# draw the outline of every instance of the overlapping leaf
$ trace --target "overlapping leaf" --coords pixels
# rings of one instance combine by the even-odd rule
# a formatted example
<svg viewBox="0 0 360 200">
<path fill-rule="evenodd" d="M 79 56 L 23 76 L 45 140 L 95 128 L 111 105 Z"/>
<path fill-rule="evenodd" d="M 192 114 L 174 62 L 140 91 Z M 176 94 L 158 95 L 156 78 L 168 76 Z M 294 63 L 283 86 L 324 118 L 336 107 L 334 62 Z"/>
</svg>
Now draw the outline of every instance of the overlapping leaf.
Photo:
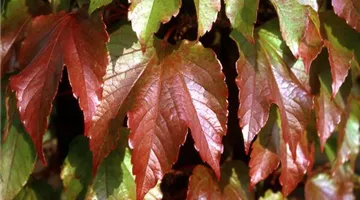
<svg viewBox="0 0 360 200">
<path fill-rule="evenodd" d="M 268 189 L 265 193 L 264 197 L 260 197 L 260 199 L 258 200 L 283 200 L 287 198 L 284 198 L 281 192 L 277 192 L 275 193 L 270 189 Z"/>
<path fill-rule="evenodd" d="M 8 63 L 13 55 L 14 51 L 14 46 L 13 48 L 14 43 L 20 40 L 23 36 L 25 27 L 31 19 L 30 15 L 27 11 L 27 7 L 25 4 L 25 0 L 12 0 L 8 2 L 6 10 L 2 10 L 1 21 L 1 77 L 8 71 L 12 71 L 14 67 L 14 63 L 11 63 L 12 66 Z"/>
<path fill-rule="evenodd" d="M 228 17 L 231 23 L 233 28 L 240 32 L 250 41 L 254 42 L 253 34 L 254 30 L 254 23 L 256 22 L 258 3 L 259 5 L 259 0 L 252 1 L 242 0 L 227 0 L 225 1 L 226 7 L 226 14 Z"/>
<path fill-rule="evenodd" d="M 347 23 L 352 27 L 359 32 L 360 32 L 360 2 L 356 0 L 332 0 L 332 3 L 334 11 L 336 14 L 346 20 Z"/>
<path fill-rule="evenodd" d="M 300 58 L 304 63 L 308 73 L 310 69 L 311 63 L 321 51 L 323 43 L 320 33 L 320 23 L 318 15 L 311 7 L 302 5 L 296 0 L 289 0 L 285 1 L 281 0 L 271 0 L 278 14 L 279 18 L 281 32 L 284 39 L 292 52 L 294 56 Z"/>
<path fill-rule="evenodd" d="M 1 144 L 0 167 L 0 174 L 1 194 L 1 198 L 5 200 L 9 200 L 14 198 L 14 197 L 21 189 L 26 183 L 34 167 L 36 159 L 36 154 L 35 149 L 32 143 L 30 137 L 26 133 L 23 128 L 18 118 L 16 114 L 14 120 L 8 121 L 4 124 L 10 127 L 8 136 L 5 141 L 3 139 Z"/>
<path fill-rule="evenodd" d="M 347 76 L 351 61 L 354 59 L 359 63 L 360 59 L 360 47 L 358 44 L 360 41 L 360 34 L 355 31 L 346 25 L 344 21 L 340 19 L 334 14 L 331 12 L 323 12 L 320 17 L 323 25 L 322 32 L 323 37 L 329 54 L 329 60 L 331 68 L 332 78 L 332 96 L 334 97 Z"/>
<path fill-rule="evenodd" d="M 239 99 L 240 103 L 239 108 L 238 115 L 244 138 L 246 151 L 248 151 L 251 142 L 255 136 L 267 122 L 269 114 L 270 104 L 275 103 L 279 108 L 284 141 L 289 144 L 290 150 L 295 158 L 296 149 L 310 116 L 310 111 L 312 108 L 312 98 L 305 84 L 304 70 L 298 67 L 299 62 L 294 59 L 291 54 L 282 41 L 278 30 L 278 26 L 273 21 L 257 31 L 256 35 L 257 39 L 254 45 L 250 43 L 235 30 L 232 35 L 238 44 L 241 56 L 237 62 L 237 66 L 238 76 L 236 81 L 239 89 Z"/>
<path fill-rule="evenodd" d="M 181 4 L 181 0 L 129 0 L 130 5 L 129 10 L 128 17 L 132 22 L 132 28 L 135 32 L 144 51 L 149 40 L 153 37 L 153 34 L 159 29 L 160 23 L 164 23 L 169 22 L 172 16 L 176 16 L 179 12 Z"/>
<path fill-rule="evenodd" d="M 88 11 L 90 15 L 94 10 L 98 8 L 106 5 L 112 2 L 112 0 L 90 0 L 89 10 Z"/>
<path fill-rule="evenodd" d="M 108 38 L 104 25 L 100 19 L 91 20 L 82 15 L 81 10 L 80 12 L 67 14 L 63 12 L 55 15 L 46 15 L 37 17 L 32 21 L 31 30 L 24 42 L 20 55 L 20 61 L 23 66 L 27 67 L 16 76 L 11 77 L 10 82 L 11 88 L 16 91 L 17 100 L 17 104 L 20 114 L 20 118 L 24 125 L 26 130 L 32 138 L 36 147 L 39 156 L 45 164 L 46 163 L 42 150 L 42 137 L 47 127 L 47 118 L 51 109 L 51 105 L 56 93 L 58 84 L 62 74 L 63 64 L 67 66 L 70 82 L 72 86 L 74 96 L 79 97 L 79 103 L 84 113 L 85 125 L 86 130 L 95 111 L 97 105 L 101 98 L 102 88 L 101 89 L 102 78 L 105 73 L 105 69 L 108 62 L 106 44 Z"/>
<path fill-rule="evenodd" d="M 148 48 L 143 55 L 140 44 L 130 42 L 135 37 L 129 26 L 123 26 L 111 36 L 111 40 L 108 46 L 112 58 L 105 77 L 103 99 L 98 108 L 94 120 L 94 125 L 89 131 L 88 135 L 91 139 L 90 147 L 94 155 L 93 162 L 95 171 L 100 162 L 111 151 L 117 138 L 126 112 L 131 108 L 128 114 L 131 133 L 130 138 L 130 147 L 134 149 L 132 154 L 133 172 L 136 177 L 137 191 L 137 198 L 142 199 L 148 190 L 155 186 L 156 182 L 169 170 L 177 158 L 179 147 L 185 140 L 189 126 L 195 142 L 195 146 L 203 160 L 207 162 L 220 177 L 219 161 L 223 148 L 220 140 L 226 131 L 227 111 L 227 93 L 220 65 L 214 54 L 210 49 L 206 49 L 199 43 L 185 41 L 176 46 L 164 46 L 162 42 L 156 39 L 149 41 Z"/>
<path fill-rule="evenodd" d="M 250 199 L 250 195 L 248 191 L 249 180 L 247 174 L 247 167 L 240 161 L 232 161 L 234 162 L 225 163 L 221 168 L 222 176 L 219 182 L 212 170 L 202 165 L 199 165 L 195 167 L 189 181 L 187 198 L 188 200 L 203 199 L 224 199 L 229 200 L 246 199 Z"/>
<path fill-rule="evenodd" d="M 198 24 L 198 37 L 202 36 L 203 35 L 211 29 L 212 27 L 213 21 L 214 23 L 217 18 L 218 12 L 220 11 L 221 7 L 221 0 L 194 0 L 195 7 L 196 9 L 196 13 Z"/>
</svg>

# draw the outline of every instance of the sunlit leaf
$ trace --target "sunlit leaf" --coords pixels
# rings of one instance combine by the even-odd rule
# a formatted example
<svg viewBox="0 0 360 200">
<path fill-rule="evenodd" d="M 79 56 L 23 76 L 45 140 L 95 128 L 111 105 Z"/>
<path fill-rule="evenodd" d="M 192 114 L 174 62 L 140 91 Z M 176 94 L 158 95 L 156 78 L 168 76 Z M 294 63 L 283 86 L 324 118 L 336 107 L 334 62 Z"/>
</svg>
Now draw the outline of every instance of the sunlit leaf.
<svg viewBox="0 0 360 200">
<path fill-rule="evenodd" d="M 220 11 L 221 5 L 221 0 L 194 0 L 195 7 L 196 9 L 196 13 L 198 24 L 198 37 L 202 36 L 203 35 L 211 29 L 213 24 L 217 18 L 218 12 Z"/>
<path fill-rule="evenodd" d="M 352 27 L 359 32 L 360 32 L 360 2 L 356 0 L 332 0 L 332 5 L 335 13 L 339 16 L 346 20 L 347 23 Z"/>
</svg>

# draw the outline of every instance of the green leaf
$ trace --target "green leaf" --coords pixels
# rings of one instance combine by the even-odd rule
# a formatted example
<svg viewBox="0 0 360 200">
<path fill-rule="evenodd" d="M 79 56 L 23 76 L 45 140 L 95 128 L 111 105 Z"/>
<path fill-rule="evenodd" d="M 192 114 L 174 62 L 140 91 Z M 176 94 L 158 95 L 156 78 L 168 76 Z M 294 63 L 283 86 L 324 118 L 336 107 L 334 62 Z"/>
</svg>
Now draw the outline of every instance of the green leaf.
<svg viewBox="0 0 360 200">
<path fill-rule="evenodd" d="M 254 30 L 254 23 L 256 22 L 258 3 L 259 5 L 259 0 L 251 0 L 253 1 L 245 0 L 225 0 L 226 8 L 226 14 L 230 21 L 233 28 L 240 32 L 250 41 L 254 42 L 253 34 Z"/>
<path fill-rule="evenodd" d="M 70 149 L 68 154 L 66 158 L 60 175 L 63 182 L 64 189 L 62 194 L 62 198 L 67 199 L 84 199 L 88 186 L 91 182 L 92 178 L 92 170 L 91 166 L 92 160 L 92 155 L 89 149 L 89 142 L 87 138 L 83 136 L 79 136 L 74 139 L 70 145 Z"/>
<path fill-rule="evenodd" d="M 0 171 L 0 175 L 1 195 L 4 200 L 12 199 L 21 189 L 26 183 L 30 175 L 33 170 L 36 159 L 35 149 L 33 144 L 28 134 L 24 130 L 17 116 L 16 116 L 10 129 L 9 134 L 5 142 L 1 146 Z"/>
<path fill-rule="evenodd" d="M 213 22 L 215 22 L 216 19 L 221 7 L 221 0 L 194 0 L 195 7 L 198 20 L 198 37 L 199 37 L 205 34 L 206 32 L 211 30 Z"/>
<path fill-rule="evenodd" d="M 30 184 L 27 184 L 13 200 L 50 200 L 50 199 L 54 200 L 59 199 L 57 195 L 58 194 L 54 192 L 52 187 L 47 183 L 44 181 L 37 181 Z"/>
<path fill-rule="evenodd" d="M 90 15 L 94 10 L 95 10 L 112 2 L 112 0 L 90 0 L 89 10 L 88 11 Z"/>
<path fill-rule="evenodd" d="M 285 199 L 281 192 L 277 192 L 275 193 L 270 189 L 268 189 L 265 193 L 264 197 L 260 197 L 260 200 L 283 200 Z"/>
<path fill-rule="evenodd" d="M 98 200 L 107 199 L 121 199 L 136 200 L 136 194 L 135 189 L 136 189 L 134 177 L 132 174 L 131 155 L 129 148 L 127 146 L 127 136 L 129 131 L 123 128 L 121 132 L 122 139 L 120 139 L 116 149 L 112 151 L 108 157 L 101 163 L 95 178 L 92 186 L 88 191 L 86 199 L 100 199 Z"/>
<path fill-rule="evenodd" d="M 128 17 L 132 22 L 132 29 L 135 31 L 138 38 L 143 49 L 145 49 L 147 43 L 152 36 L 159 29 L 160 23 L 164 23 L 169 22 L 172 16 L 177 16 L 181 5 L 181 0 L 130 0 L 131 4 L 129 10 Z"/>
</svg>

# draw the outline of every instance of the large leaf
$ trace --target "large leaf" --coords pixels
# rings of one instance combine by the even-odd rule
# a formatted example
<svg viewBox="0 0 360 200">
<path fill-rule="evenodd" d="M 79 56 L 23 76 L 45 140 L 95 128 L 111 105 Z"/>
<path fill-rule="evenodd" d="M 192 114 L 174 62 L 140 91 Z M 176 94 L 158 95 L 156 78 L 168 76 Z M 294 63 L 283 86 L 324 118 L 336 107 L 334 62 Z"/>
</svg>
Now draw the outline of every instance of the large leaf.
<svg viewBox="0 0 360 200">
<path fill-rule="evenodd" d="M 110 154 L 101 164 L 95 178 L 93 183 L 88 192 L 86 199 L 98 200 L 107 199 L 123 199 L 134 200 L 136 199 L 135 188 L 135 179 L 132 174 L 131 155 L 129 148 L 127 146 L 127 141 L 128 131 L 125 129 L 121 129 L 121 133 L 123 137 L 119 141 L 117 148 L 113 151 Z"/>
<path fill-rule="evenodd" d="M 220 11 L 221 7 L 221 0 L 194 0 L 195 7 L 196 9 L 196 13 L 198 24 L 198 37 L 202 36 L 203 35 L 212 28 L 213 23 L 217 18 L 218 12 Z"/>
<path fill-rule="evenodd" d="M 323 25 L 322 32 L 329 55 L 329 60 L 331 68 L 332 78 L 333 81 L 332 86 L 332 96 L 334 97 L 348 74 L 350 66 L 351 60 L 354 59 L 359 63 L 360 59 L 360 47 L 358 44 L 360 41 L 360 34 L 354 30 L 347 26 L 345 22 L 337 17 L 334 13 L 330 12 L 324 12 L 320 17 Z"/>
<path fill-rule="evenodd" d="M 38 154 L 44 163 L 46 163 L 42 150 L 42 138 L 47 128 L 47 121 L 57 89 L 61 77 L 64 63 L 66 65 L 69 73 L 69 79 L 72 86 L 74 96 L 78 97 L 80 106 L 84 112 L 85 126 L 86 130 L 89 123 L 101 98 L 102 88 L 101 89 L 102 78 L 105 73 L 105 68 L 108 62 L 107 52 L 105 44 L 108 38 L 104 25 L 100 19 L 89 20 L 88 18 L 83 16 L 81 12 L 67 14 L 63 12 L 58 13 L 60 14 L 39 16 L 32 21 L 31 30 L 28 35 L 21 50 L 20 61 L 26 68 L 17 75 L 10 78 L 10 82 L 11 88 L 16 91 L 17 100 L 17 104 L 20 114 L 20 118 L 24 125 L 26 130 L 33 139 Z"/>
<path fill-rule="evenodd" d="M 296 0 L 289 0 L 285 1 L 281 0 L 271 0 L 278 14 L 280 23 L 281 32 L 283 37 L 293 54 L 295 56 L 303 60 L 306 68 L 306 71 L 309 72 L 311 63 L 321 51 L 323 43 L 320 33 L 320 23 L 319 18 L 317 14 L 311 7 L 302 5 Z"/>
<path fill-rule="evenodd" d="M 221 172 L 222 176 L 219 182 L 214 173 L 211 169 L 210 169 L 202 165 L 199 165 L 195 167 L 191 176 L 189 180 L 188 192 L 187 197 L 188 200 L 199 199 L 222 199 L 231 200 L 246 199 L 250 199 L 250 195 L 248 191 L 249 181 L 247 174 L 247 168 L 245 164 L 240 161 L 232 161 L 225 164 L 221 166 Z"/>
<path fill-rule="evenodd" d="M 302 65 L 301 61 L 297 62 L 282 40 L 276 22 L 272 21 L 261 28 L 257 31 L 255 36 L 257 39 L 253 45 L 236 31 L 233 31 L 232 36 L 238 44 L 241 56 L 237 62 L 237 66 L 238 76 L 236 80 L 239 91 L 239 100 L 240 102 L 238 114 L 240 121 L 239 123 L 242 128 L 246 151 L 248 151 L 251 142 L 255 136 L 267 122 L 269 114 L 270 105 L 274 103 L 279 107 L 281 123 L 281 127 L 285 143 L 288 143 L 294 157 L 296 153 L 296 149 L 302 134 L 304 134 L 306 125 L 309 119 L 312 106 L 312 99 L 306 85 L 303 67 L 299 68 L 299 64 Z"/>
<path fill-rule="evenodd" d="M 135 31 L 140 43 L 144 50 L 149 41 L 153 36 L 153 35 L 159 28 L 161 23 L 165 23 L 169 21 L 172 16 L 176 16 L 179 12 L 181 4 L 181 0 L 129 0 L 130 5 L 128 14 L 128 18 L 132 21 L 132 29 Z"/>
<path fill-rule="evenodd" d="M 35 165 L 36 157 L 35 149 L 32 142 L 30 137 L 26 133 L 23 128 L 19 120 L 17 114 L 10 125 L 9 134 L 5 142 L 1 143 L 0 168 L 1 199 L 8 200 L 12 199 L 21 189 L 26 183 Z"/>
<path fill-rule="evenodd" d="M 128 114 L 129 120 L 128 124 L 131 130 L 130 141 L 130 147 L 134 149 L 132 158 L 133 172 L 136 177 L 138 199 L 142 199 L 148 190 L 156 185 L 157 180 L 161 179 L 166 172 L 170 170 L 177 157 L 180 145 L 184 143 L 189 126 L 195 142 L 195 147 L 200 153 L 201 158 L 213 168 L 218 176 L 220 176 L 219 161 L 223 148 L 221 142 L 222 136 L 226 133 L 227 109 L 227 91 L 220 65 L 213 52 L 209 49 L 205 49 L 200 43 L 184 41 L 177 46 L 166 46 L 160 41 L 156 39 L 150 41 L 146 53 L 142 54 L 139 42 L 134 44 L 128 41 L 134 37 L 129 26 L 124 26 L 112 35 L 109 48 L 112 59 L 105 77 L 103 99 L 98 108 L 94 120 L 94 126 L 89 130 L 90 146 L 94 155 L 93 160 L 95 170 L 100 162 L 110 151 L 118 137 L 120 128 L 127 110 L 132 108 Z"/>
<path fill-rule="evenodd" d="M 7 71 L 11 71 L 10 67 L 14 67 L 8 63 L 12 55 L 13 46 L 15 42 L 19 41 L 23 36 L 24 30 L 31 18 L 30 14 L 27 11 L 26 0 L 12 0 L 8 2 L 6 10 L 2 10 L 1 21 L 1 76 L 3 76 Z"/>
<path fill-rule="evenodd" d="M 78 136 L 78 137 L 74 139 L 70 145 L 70 149 L 68 154 L 64 162 L 60 176 L 63 181 L 63 188 L 62 199 L 84 199 L 88 186 L 92 182 L 91 165 L 91 153 L 89 149 L 89 143 L 86 137 L 82 136 Z"/>
<path fill-rule="evenodd" d="M 259 0 L 252 1 L 242 0 L 225 0 L 226 8 L 226 14 L 228 17 L 231 23 L 233 28 L 240 32 L 250 41 L 254 42 L 253 34 L 254 30 L 254 23 L 256 22 L 258 3 L 259 5 Z"/>
<path fill-rule="evenodd" d="M 336 14 L 346 20 L 347 23 L 352 27 L 359 32 L 360 32 L 360 2 L 357 0 L 332 0 L 332 3 L 334 11 Z"/>
</svg>

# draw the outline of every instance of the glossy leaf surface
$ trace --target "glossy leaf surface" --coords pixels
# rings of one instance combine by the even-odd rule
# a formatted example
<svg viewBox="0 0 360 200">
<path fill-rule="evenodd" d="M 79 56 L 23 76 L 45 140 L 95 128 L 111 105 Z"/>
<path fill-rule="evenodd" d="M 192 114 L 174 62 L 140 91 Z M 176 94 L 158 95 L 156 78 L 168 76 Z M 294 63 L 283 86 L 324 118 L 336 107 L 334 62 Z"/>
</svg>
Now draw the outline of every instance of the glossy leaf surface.
<svg viewBox="0 0 360 200">
<path fill-rule="evenodd" d="M 16 91 L 17 100 L 17 104 L 20 114 L 20 118 L 26 130 L 32 138 L 39 156 L 44 163 L 46 163 L 42 150 L 42 138 L 47 128 L 47 121 L 62 73 L 63 65 L 66 64 L 69 74 L 69 79 L 72 86 L 74 96 L 79 98 L 79 104 L 84 113 L 85 129 L 89 126 L 89 123 L 101 98 L 102 87 L 101 89 L 102 77 L 105 73 L 105 68 L 108 62 L 107 53 L 105 43 L 108 38 L 103 22 L 98 19 L 95 21 L 83 16 L 81 12 L 68 14 L 63 12 L 58 13 L 60 14 L 39 16 L 32 21 L 31 30 L 24 42 L 20 55 L 20 63 L 26 68 L 17 75 L 11 77 L 10 84 L 12 89 Z"/>
</svg>

